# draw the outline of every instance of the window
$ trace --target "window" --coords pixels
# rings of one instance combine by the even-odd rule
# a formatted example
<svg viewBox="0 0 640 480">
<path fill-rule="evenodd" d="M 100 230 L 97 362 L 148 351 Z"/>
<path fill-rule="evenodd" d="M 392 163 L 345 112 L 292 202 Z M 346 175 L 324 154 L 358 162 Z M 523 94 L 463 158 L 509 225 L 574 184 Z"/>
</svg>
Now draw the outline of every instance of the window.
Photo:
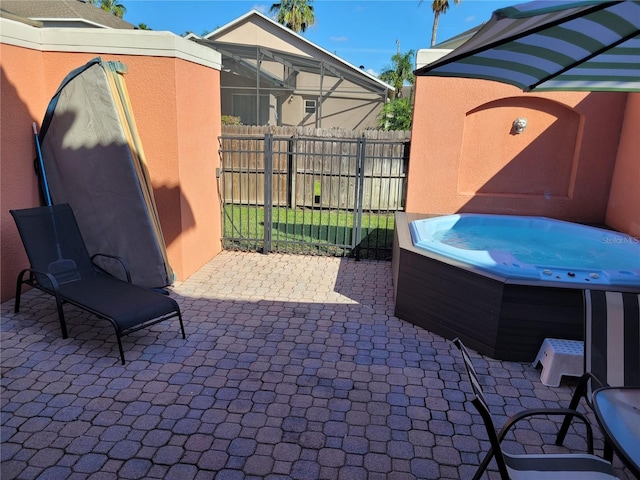
<svg viewBox="0 0 640 480">
<path fill-rule="evenodd" d="M 314 100 L 305 100 L 304 107 L 305 105 L 305 114 L 314 114 L 316 111 L 316 101 Z"/>
</svg>

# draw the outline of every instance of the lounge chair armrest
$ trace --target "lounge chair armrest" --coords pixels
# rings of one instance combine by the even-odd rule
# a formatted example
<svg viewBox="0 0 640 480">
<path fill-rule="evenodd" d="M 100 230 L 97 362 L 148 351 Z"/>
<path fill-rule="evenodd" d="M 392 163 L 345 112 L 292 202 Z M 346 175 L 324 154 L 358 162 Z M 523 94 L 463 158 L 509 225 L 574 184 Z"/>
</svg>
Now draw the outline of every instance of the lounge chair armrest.
<svg viewBox="0 0 640 480">
<path fill-rule="evenodd" d="M 57 281 L 54 276 L 47 272 L 43 272 L 29 268 L 21 271 L 18 277 L 18 281 L 22 283 L 23 281 L 24 274 L 28 272 L 29 274 L 29 279 L 26 283 L 30 284 L 32 286 L 54 294 L 57 298 L 58 295 L 59 285 Z M 41 275 L 47 278 L 50 284 L 50 287 L 42 284 L 43 283 L 37 280 L 36 275 Z"/>
<path fill-rule="evenodd" d="M 131 283 L 131 275 L 128 267 L 126 263 L 122 258 L 118 256 L 101 253 L 96 253 L 91 257 L 91 261 L 101 270 L 107 272 L 104 268 L 98 265 L 94 261 L 96 257 L 102 257 L 111 259 L 116 260 L 120 264 L 122 268 L 125 273 L 128 283 Z"/>
<path fill-rule="evenodd" d="M 566 418 L 574 417 L 579 419 L 585 424 L 587 437 L 587 445 L 588 453 L 593 454 L 593 436 L 591 424 L 586 416 L 580 412 L 570 408 L 540 408 L 538 409 L 528 409 L 517 413 L 510 417 L 502 427 L 498 434 L 498 440 L 501 442 L 505 437 L 509 430 L 521 420 L 534 416 L 562 416 Z"/>
</svg>

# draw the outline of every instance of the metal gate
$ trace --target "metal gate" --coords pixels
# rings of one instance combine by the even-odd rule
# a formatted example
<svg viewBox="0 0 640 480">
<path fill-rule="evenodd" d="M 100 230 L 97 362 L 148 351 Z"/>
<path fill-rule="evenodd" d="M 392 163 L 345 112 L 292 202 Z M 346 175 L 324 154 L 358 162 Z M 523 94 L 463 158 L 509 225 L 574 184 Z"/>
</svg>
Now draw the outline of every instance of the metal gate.
<svg viewBox="0 0 640 480">
<path fill-rule="evenodd" d="M 404 140 L 374 140 L 363 138 L 333 138 L 302 136 L 278 136 L 267 134 L 262 137 L 234 135 L 220 136 L 221 168 L 218 175 L 222 207 L 223 245 L 224 249 L 270 252 L 350 256 L 358 258 L 391 259 L 395 211 L 404 210 L 409 142 Z"/>
</svg>

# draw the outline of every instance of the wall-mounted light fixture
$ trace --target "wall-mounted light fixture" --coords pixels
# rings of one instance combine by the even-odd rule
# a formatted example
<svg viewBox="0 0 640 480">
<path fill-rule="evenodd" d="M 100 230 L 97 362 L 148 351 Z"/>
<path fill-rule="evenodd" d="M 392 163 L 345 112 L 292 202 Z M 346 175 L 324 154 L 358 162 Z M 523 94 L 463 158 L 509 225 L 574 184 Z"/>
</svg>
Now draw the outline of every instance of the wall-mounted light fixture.
<svg viewBox="0 0 640 480">
<path fill-rule="evenodd" d="M 514 120 L 512 126 L 512 132 L 515 134 L 522 134 L 527 126 L 527 119 L 523 117 L 519 117 Z"/>
</svg>

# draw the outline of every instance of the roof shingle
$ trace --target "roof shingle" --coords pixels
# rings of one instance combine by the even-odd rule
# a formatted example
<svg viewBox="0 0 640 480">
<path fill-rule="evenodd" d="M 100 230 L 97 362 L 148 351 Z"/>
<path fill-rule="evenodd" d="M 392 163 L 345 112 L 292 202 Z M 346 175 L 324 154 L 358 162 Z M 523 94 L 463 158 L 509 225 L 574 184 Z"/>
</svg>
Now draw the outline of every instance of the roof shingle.
<svg viewBox="0 0 640 480">
<path fill-rule="evenodd" d="M 56 19 L 84 23 L 78 26 L 119 29 L 136 29 L 134 25 L 83 0 L 3 0 L 0 4 L 0 11 L 24 18 L 43 22 L 44 26 L 52 26 Z"/>
</svg>

